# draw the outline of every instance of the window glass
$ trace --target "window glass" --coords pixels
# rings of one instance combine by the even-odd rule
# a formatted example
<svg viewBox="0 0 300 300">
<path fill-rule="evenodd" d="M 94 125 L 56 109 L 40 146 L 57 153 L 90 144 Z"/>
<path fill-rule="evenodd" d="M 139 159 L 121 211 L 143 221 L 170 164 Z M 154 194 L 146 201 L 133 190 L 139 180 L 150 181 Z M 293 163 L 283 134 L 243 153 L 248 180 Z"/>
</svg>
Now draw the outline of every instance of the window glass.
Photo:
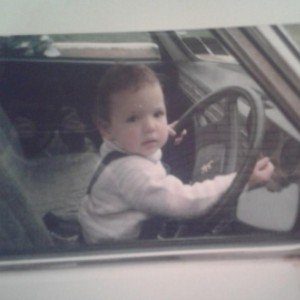
<svg viewBox="0 0 300 300">
<path fill-rule="evenodd" d="M 2 37 L 0 41 L 2 51 L 5 56 L 24 57 L 66 58 L 101 59 L 133 59 L 160 60 L 160 55 L 158 47 L 153 41 L 149 33 L 130 33 L 98 34 L 94 33 L 92 34 L 66 34 L 31 36 L 22 36 Z"/>
<path fill-rule="evenodd" d="M 131 34 L 79 35 L 26 36 L 4 39 L 3 53 L 18 57 L 35 57 L 40 40 L 51 41 L 47 50 L 62 54 L 67 49 L 64 55 L 74 59 L 68 64 L 65 60 L 47 64 L 41 59 L 23 60 L 13 59 L 0 61 L 2 69 L 0 85 L 1 98 L 0 115 L 0 255 L 28 252 L 33 249 L 37 252 L 47 249 L 88 249 L 87 245 L 83 242 L 78 221 L 78 209 L 99 163 L 99 148 L 103 142 L 92 119 L 95 108 L 94 103 L 97 97 L 99 81 L 113 62 L 77 64 L 83 57 L 94 57 L 93 50 L 86 51 L 84 44 L 97 43 L 110 46 L 107 55 L 115 55 L 114 45 L 120 46 L 124 42 L 135 47 L 141 44 L 154 46 L 148 33 Z M 168 119 L 170 123 L 179 119 L 185 111 L 207 94 L 228 86 L 242 86 L 252 90 L 262 102 L 267 117 L 264 135 L 259 157 L 268 156 L 275 168 L 274 176 L 264 185 L 259 184 L 243 189 L 244 193 L 237 201 L 233 214 L 228 213 L 227 226 L 207 229 L 210 224 L 202 221 L 202 216 L 192 220 L 179 217 L 156 218 L 142 225 L 153 230 L 151 239 L 162 245 L 166 239 L 178 242 L 191 237 L 203 246 L 209 240 L 231 245 L 235 242 L 255 243 L 255 238 L 262 240 L 262 236 L 275 237 L 274 233 L 286 237 L 294 233 L 299 234 L 299 221 L 298 212 L 300 165 L 300 134 L 259 86 L 242 68 L 219 42 L 207 31 L 193 30 L 176 32 L 184 43 L 199 59 L 188 61 L 157 63 L 148 64 L 163 82 L 164 96 L 166 100 Z M 238 148 L 233 151 L 237 170 L 244 162 L 244 156 L 248 146 L 253 118 L 245 99 L 239 98 L 236 107 L 229 107 L 227 95 L 207 107 L 206 111 L 198 110 L 185 124 L 187 133 L 180 145 L 174 146 L 172 141 L 168 142 L 163 149 L 162 161 L 166 170 L 186 184 L 212 179 L 216 176 L 227 172 L 224 166 L 229 163 L 228 152 L 235 144 Z M 145 213 L 138 214 L 119 203 L 116 208 L 121 208 L 121 213 L 129 211 L 138 220 L 145 220 Z M 138 52 L 132 52 L 125 62 L 142 59 Z M 167 48 L 174 35 L 170 34 L 164 42 L 165 52 L 175 50 Z M 236 109 L 239 117 L 231 123 L 232 112 Z M 110 243 L 111 250 L 116 245 L 106 240 L 99 246 L 104 247 Z M 159 119 L 165 114 L 160 109 L 154 116 Z M 136 121 L 136 116 L 130 116 L 129 123 Z M 135 246 L 144 243 L 139 240 L 134 240 Z M 178 47 L 178 39 L 174 39 L 174 47 Z M 159 42 L 165 35 L 156 35 Z M 228 142 L 234 136 L 236 140 Z M 233 126 L 236 133 L 232 135 Z M 240 122 L 236 127 L 235 121 Z M 177 196 L 177 189 L 173 196 Z"/>
</svg>

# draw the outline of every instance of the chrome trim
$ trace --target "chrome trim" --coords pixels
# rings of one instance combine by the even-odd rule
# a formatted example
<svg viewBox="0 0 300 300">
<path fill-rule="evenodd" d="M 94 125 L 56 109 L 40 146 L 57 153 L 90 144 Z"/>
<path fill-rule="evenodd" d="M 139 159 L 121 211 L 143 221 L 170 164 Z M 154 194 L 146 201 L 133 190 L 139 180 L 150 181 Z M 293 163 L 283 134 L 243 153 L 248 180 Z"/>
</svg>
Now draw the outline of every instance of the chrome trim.
<svg viewBox="0 0 300 300">
<path fill-rule="evenodd" d="M 270 246 L 257 246 L 253 247 L 249 246 L 227 247 L 211 249 L 200 249 L 196 247 L 188 249 L 170 249 L 164 250 L 158 248 L 144 251 L 142 249 L 134 251 L 131 250 L 126 253 L 119 253 L 115 251 L 112 253 L 83 253 L 75 255 L 65 254 L 66 256 L 38 257 L 14 259 L 9 259 L 5 261 L 0 261 L 0 271 L 43 268 L 52 267 L 67 267 L 76 266 L 82 264 L 96 264 L 125 262 L 134 263 L 152 260 L 189 259 L 207 260 L 226 259 L 239 259 L 286 258 L 295 258 L 300 259 L 300 243 L 291 243 L 281 246 L 276 245 Z"/>
<path fill-rule="evenodd" d="M 268 54 L 268 57 L 280 70 L 293 86 L 294 89 L 297 90 L 299 96 L 300 90 L 300 61 L 284 42 L 277 32 L 272 27 L 268 26 L 259 26 L 259 27 L 247 29 L 253 38 L 254 37 L 256 41 L 264 52 Z"/>
</svg>

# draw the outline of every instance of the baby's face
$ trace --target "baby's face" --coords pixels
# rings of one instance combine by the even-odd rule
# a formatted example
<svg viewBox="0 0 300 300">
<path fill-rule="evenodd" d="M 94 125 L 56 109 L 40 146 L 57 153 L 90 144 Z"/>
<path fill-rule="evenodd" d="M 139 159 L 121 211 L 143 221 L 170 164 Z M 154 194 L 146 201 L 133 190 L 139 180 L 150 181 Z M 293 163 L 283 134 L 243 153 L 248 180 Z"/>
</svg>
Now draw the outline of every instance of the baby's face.
<svg viewBox="0 0 300 300">
<path fill-rule="evenodd" d="M 106 131 L 105 137 L 116 144 L 128 153 L 137 154 L 141 155 L 145 157 L 151 155 L 165 144 L 168 138 L 168 128 L 166 114 L 166 109 L 163 94 L 159 84 L 146 84 L 146 85 L 137 90 L 126 90 L 113 95 L 111 98 L 111 108 L 110 121 Z"/>
</svg>

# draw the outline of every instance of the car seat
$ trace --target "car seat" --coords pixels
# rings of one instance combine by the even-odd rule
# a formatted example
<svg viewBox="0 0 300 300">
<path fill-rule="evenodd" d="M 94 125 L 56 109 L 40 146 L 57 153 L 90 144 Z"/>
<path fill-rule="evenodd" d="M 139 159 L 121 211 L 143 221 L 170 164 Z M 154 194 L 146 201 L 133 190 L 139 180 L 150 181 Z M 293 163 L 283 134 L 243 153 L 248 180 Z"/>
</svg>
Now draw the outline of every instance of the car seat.
<svg viewBox="0 0 300 300">
<path fill-rule="evenodd" d="M 29 251 L 43 250 L 48 249 L 53 246 L 52 240 L 43 223 L 35 216 L 17 179 L 17 175 L 24 175 L 21 161 L 14 161 L 13 155 L 21 156 L 22 152 L 14 131 L 14 129 L 6 116 L 0 106 L 0 251 L 1 255 L 7 255 L 13 253 L 23 253 Z"/>
<path fill-rule="evenodd" d="M 72 224 L 76 224 L 76 204 L 85 192 L 89 176 L 93 171 L 98 159 L 98 155 L 90 152 L 86 153 L 65 153 L 62 155 L 47 156 L 34 159 L 25 159 L 16 130 L 0 106 L 0 205 L 1 209 L 0 232 L 0 244 L 3 251 L 15 249 L 32 248 L 38 246 L 54 244 L 53 241 L 57 244 L 57 236 L 53 235 L 51 230 L 49 232 L 42 220 L 43 215 L 56 210 L 61 211 L 63 218 L 73 210 L 73 216 L 66 219 L 64 223 L 70 222 Z M 70 239 L 64 240 L 64 235 L 58 243 L 74 244 L 74 239 Z M 46 225 L 49 225 L 49 219 L 46 218 Z M 76 181 L 77 177 L 81 182 Z M 50 218 L 50 223 L 54 220 Z"/>
</svg>

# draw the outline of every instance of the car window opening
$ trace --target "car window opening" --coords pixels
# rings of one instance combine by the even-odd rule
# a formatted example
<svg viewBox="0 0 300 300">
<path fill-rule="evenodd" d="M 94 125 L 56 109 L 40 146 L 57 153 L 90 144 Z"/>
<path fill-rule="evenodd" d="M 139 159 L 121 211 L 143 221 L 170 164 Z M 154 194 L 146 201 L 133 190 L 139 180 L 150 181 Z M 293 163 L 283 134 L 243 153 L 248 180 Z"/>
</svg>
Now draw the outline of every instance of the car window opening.
<svg viewBox="0 0 300 300">
<path fill-rule="evenodd" d="M 228 86 L 239 85 L 248 88 L 262 99 L 266 114 L 266 128 L 259 155 L 268 156 L 275 169 L 272 179 L 265 185 L 258 184 L 245 192 L 237 203 L 236 212 L 230 214 L 232 218 L 222 230 L 206 231 L 209 225 L 196 218 L 191 220 L 152 218 L 147 226 L 153 230 L 150 240 L 161 243 L 172 241 L 219 239 L 231 243 L 234 239 L 244 241 L 262 237 L 272 238 L 277 235 L 285 238 L 299 235 L 300 223 L 298 213 L 300 166 L 300 134 L 274 104 L 238 64 L 220 42 L 206 31 L 179 31 L 178 35 L 189 49 L 199 58 L 195 61 L 182 62 L 166 60 L 166 56 L 161 55 L 177 45 L 159 39 L 154 43 L 149 34 L 110 34 L 30 36 L 5 37 L 0 40 L 1 63 L 5 70 L 1 84 L 0 131 L 0 174 L 2 215 L 0 232 L 4 237 L 0 242 L 2 255 L 34 251 L 35 246 L 44 252 L 43 243 L 50 249 L 82 249 L 86 247 L 78 221 L 78 206 L 99 163 L 99 147 L 103 142 L 93 121 L 94 103 L 99 81 L 108 68 L 122 61 L 132 64 L 146 63 L 162 82 L 167 108 L 169 122 L 175 121 L 209 90 L 213 92 Z M 246 102 L 239 98 L 235 108 L 229 105 L 226 97 L 203 110 L 199 109 L 194 116 L 184 124 L 187 133 L 183 141 L 176 149 L 169 141 L 163 149 L 163 162 L 171 173 L 188 185 L 193 181 L 210 179 L 225 172 L 225 166 L 228 161 L 228 149 L 236 144 L 236 167 L 241 166 L 249 143 L 249 132 L 253 119 Z M 229 122 L 237 109 L 239 126 Z M 236 142 L 229 143 L 230 130 L 236 130 Z M 68 57 L 73 59 L 68 64 L 55 59 Z M 90 64 L 81 64 L 81 59 L 94 59 Z M 10 199 L 19 208 L 12 210 Z M 49 58 L 53 63 L 42 65 Z M 38 240 L 32 236 L 37 231 Z M 143 245 L 143 239 L 136 244 Z"/>
</svg>

